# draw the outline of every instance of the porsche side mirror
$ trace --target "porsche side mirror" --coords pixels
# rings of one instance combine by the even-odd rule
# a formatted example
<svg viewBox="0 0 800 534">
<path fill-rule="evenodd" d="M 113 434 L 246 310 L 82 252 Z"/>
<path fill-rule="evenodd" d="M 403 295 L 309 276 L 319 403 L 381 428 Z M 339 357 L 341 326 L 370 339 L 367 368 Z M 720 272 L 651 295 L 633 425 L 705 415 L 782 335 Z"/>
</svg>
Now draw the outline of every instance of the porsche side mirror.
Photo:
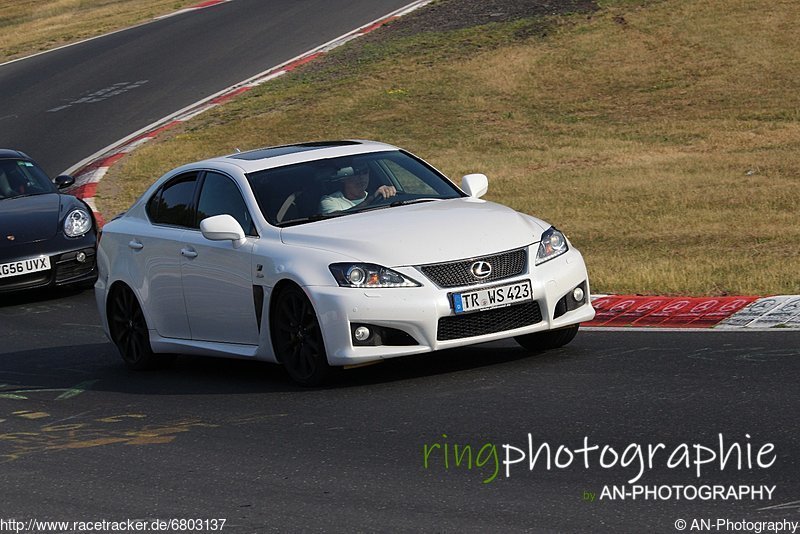
<svg viewBox="0 0 800 534">
<path fill-rule="evenodd" d="M 244 243 L 245 239 L 245 234 L 241 226 L 235 218 L 227 214 L 213 216 L 202 220 L 200 224 L 201 233 L 207 239 L 214 241 L 223 241 L 228 240 L 233 241 L 234 248 Z"/>
<path fill-rule="evenodd" d="M 55 185 L 60 189 L 66 188 L 74 184 L 75 180 L 73 176 L 67 175 L 58 175 L 54 180 Z"/>
<path fill-rule="evenodd" d="M 488 179 L 486 175 L 482 174 L 469 174 L 462 177 L 461 189 L 471 197 L 478 198 L 482 197 L 488 191 Z"/>
</svg>

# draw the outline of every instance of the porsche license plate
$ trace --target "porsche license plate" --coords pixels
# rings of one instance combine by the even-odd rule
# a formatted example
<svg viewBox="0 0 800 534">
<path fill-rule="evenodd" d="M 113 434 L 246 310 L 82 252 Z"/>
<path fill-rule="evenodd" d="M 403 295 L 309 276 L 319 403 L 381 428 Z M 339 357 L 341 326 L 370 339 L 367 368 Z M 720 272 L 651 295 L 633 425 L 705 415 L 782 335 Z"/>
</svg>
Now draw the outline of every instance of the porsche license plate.
<svg viewBox="0 0 800 534">
<path fill-rule="evenodd" d="M 456 314 L 466 313 L 511 305 L 532 300 L 533 298 L 533 292 L 530 280 L 525 280 L 520 282 L 473 291 L 461 293 L 456 293 L 452 295 L 453 303 L 453 307 Z"/>
<path fill-rule="evenodd" d="M 51 267 L 49 257 L 45 256 L 35 258 L 31 258 L 19 260 L 7 263 L 0 264 L 0 278 L 12 277 L 50 269 Z"/>
</svg>

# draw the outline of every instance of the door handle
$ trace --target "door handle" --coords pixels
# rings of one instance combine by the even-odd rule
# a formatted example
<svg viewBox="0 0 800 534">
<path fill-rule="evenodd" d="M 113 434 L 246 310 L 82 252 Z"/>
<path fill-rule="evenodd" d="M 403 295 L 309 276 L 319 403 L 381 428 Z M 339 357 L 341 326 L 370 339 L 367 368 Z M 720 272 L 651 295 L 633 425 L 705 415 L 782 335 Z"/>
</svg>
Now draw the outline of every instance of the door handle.
<svg viewBox="0 0 800 534">
<path fill-rule="evenodd" d="M 197 257 L 198 253 L 195 251 L 189 248 L 184 248 L 182 249 L 181 250 L 181 255 L 187 258 L 193 258 Z"/>
<path fill-rule="evenodd" d="M 131 240 L 128 244 L 129 248 L 133 249 L 134 250 L 140 250 L 144 248 L 143 244 L 137 240 Z"/>
</svg>

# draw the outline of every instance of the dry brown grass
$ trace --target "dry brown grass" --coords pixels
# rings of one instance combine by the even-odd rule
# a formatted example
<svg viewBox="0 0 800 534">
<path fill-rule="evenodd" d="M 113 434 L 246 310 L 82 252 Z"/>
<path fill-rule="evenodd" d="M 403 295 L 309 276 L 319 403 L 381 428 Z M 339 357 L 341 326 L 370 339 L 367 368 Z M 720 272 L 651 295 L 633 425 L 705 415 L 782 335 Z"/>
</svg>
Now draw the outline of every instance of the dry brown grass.
<svg viewBox="0 0 800 534">
<path fill-rule="evenodd" d="M 190 5 L 197 4 L 196 0 L 0 0 L 0 62 L 6 61 L 122 28 L 149 20 L 156 16 Z"/>
<path fill-rule="evenodd" d="M 795 84 L 800 78 L 800 2 L 716 0 L 676 0 L 639 6 L 615 1 L 593 16 L 557 19 L 547 37 L 519 37 L 512 23 L 436 36 L 427 35 L 368 48 L 371 59 L 355 68 L 294 75 L 277 81 L 189 123 L 183 130 L 143 147 L 112 171 L 109 182 L 117 184 L 113 200 L 101 184 L 100 207 L 109 214 L 128 205 L 152 180 L 171 167 L 195 159 L 253 147 L 302 140 L 332 138 L 372 138 L 402 145 L 426 158 L 450 176 L 482 171 L 490 175 L 489 198 L 542 217 L 565 230 L 585 255 L 595 291 L 706 294 L 800 293 L 800 95 Z"/>
</svg>

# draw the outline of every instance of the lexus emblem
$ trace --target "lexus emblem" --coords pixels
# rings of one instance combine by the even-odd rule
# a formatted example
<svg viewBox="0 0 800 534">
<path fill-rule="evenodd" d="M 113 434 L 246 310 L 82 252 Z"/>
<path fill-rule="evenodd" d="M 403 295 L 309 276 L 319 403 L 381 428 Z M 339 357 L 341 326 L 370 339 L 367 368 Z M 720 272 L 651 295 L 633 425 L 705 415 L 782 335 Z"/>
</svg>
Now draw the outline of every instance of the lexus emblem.
<svg viewBox="0 0 800 534">
<path fill-rule="evenodd" d="M 13 235 L 7 235 L 6 237 L 8 241 L 13 241 L 15 240 L 15 236 Z"/>
<path fill-rule="evenodd" d="M 491 264 L 485 261 L 476 261 L 471 265 L 470 269 L 472 274 L 477 278 L 482 279 L 487 277 L 491 274 L 492 270 Z"/>
</svg>

